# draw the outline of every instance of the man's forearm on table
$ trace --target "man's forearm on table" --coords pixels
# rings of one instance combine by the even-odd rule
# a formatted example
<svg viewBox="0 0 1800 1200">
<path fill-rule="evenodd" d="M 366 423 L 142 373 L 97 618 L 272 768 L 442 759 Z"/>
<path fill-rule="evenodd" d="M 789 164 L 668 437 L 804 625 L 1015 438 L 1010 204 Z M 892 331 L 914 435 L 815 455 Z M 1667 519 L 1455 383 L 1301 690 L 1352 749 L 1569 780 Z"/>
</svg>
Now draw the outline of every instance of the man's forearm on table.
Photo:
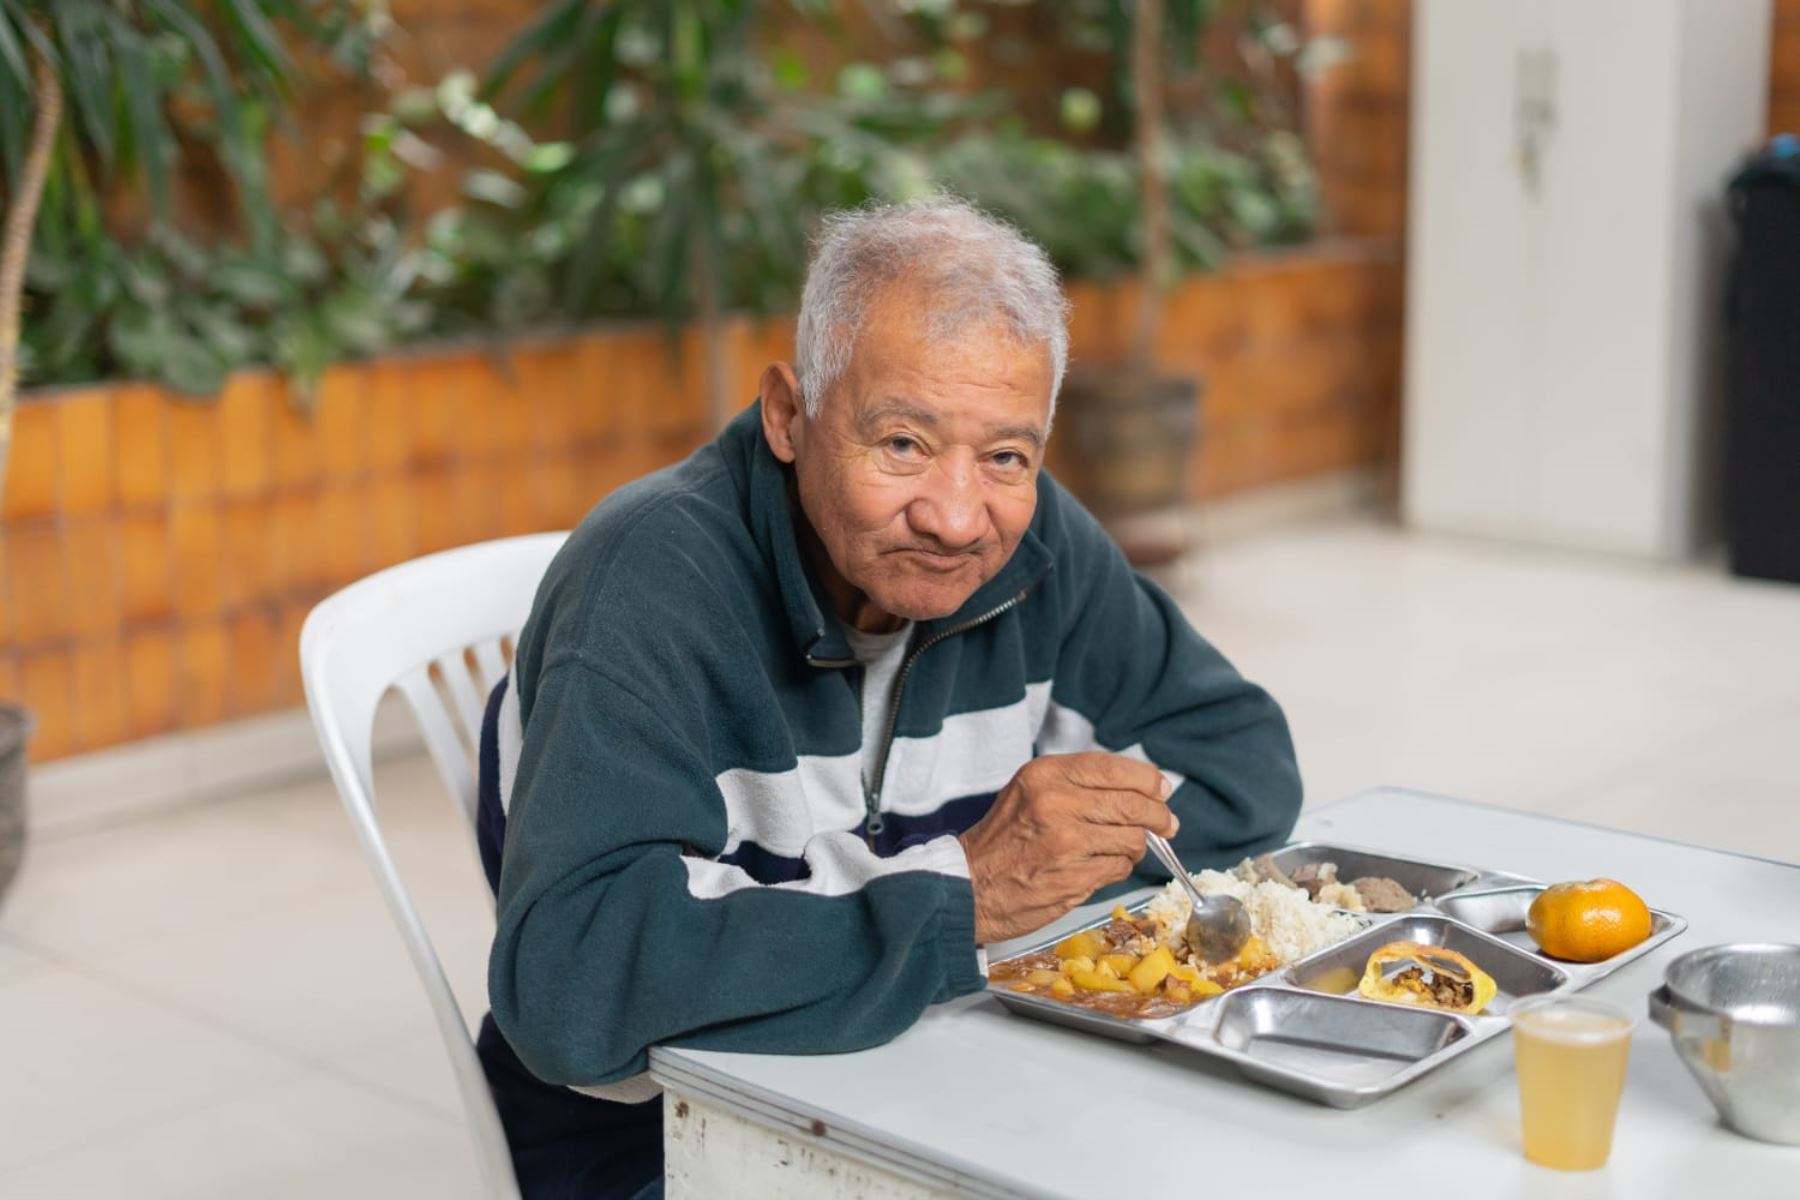
<svg viewBox="0 0 1800 1200">
<path fill-rule="evenodd" d="M 489 975 L 495 1022 L 533 1073 L 550 1083 L 607 1083 L 642 1071 L 651 1045 L 784 1053 L 840 1052 L 879 1044 L 905 1030 L 928 1005 L 979 989 L 984 980 L 975 953 L 973 898 L 967 878 L 922 869 L 883 875 L 844 895 L 820 895 L 789 886 L 752 885 L 701 900 L 688 893 L 687 869 L 674 854 L 660 854 L 655 869 L 628 871 L 558 897 L 541 898 L 518 920 L 503 916 Z"/>
</svg>

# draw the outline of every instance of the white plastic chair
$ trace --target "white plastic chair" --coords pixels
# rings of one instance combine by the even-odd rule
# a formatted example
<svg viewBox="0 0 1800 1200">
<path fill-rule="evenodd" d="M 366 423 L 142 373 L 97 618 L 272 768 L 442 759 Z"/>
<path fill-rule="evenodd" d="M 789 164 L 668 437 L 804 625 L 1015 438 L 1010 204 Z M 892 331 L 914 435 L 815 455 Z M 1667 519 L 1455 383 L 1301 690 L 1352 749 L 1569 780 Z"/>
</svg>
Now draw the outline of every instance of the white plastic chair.
<svg viewBox="0 0 1800 1200">
<path fill-rule="evenodd" d="M 299 644 L 306 700 L 327 763 L 362 848 L 423 985 L 454 1068 L 487 1190 L 493 1197 L 519 1197 L 507 1143 L 466 1022 L 426 930 L 385 843 L 373 795 L 371 745 L 376 706 L 391 688 L 401 691 L 419 722 L 429 751 L 473 837 L 477 803 L 474 758 L 486 696 L 508 667 L 503 642 L 515 641 L 546 568 L 568 534 L 556 532 L 497 540 L 434 554 L 389 568 L 351 585 L 320 602 L 307 617 Z"/>
</svg>

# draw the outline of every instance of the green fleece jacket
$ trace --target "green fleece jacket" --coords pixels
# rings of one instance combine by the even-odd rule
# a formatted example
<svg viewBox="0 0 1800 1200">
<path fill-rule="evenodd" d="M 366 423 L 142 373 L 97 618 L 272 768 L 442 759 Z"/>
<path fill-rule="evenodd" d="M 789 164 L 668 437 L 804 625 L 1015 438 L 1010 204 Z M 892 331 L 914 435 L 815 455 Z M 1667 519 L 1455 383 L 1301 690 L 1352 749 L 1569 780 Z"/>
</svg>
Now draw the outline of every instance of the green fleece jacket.
<svg viewBox="0 0 1800 1200">
<path fill-rule="evenodd" d="M 859 665 L 800 553 L 783 465 L 767 450 L 755 405 L 686 461 L 623 488 L 589 513 L 550 567 L 519 645 L 512 678 L 491 706 L 483 780 L 484 819 L 499 856 L 498 926 L 489 969 L 493 1019 L 519 1057 L 540 1080 L 586 1086 L 639 1074 L 653 1044 L 784 1053 L 841 1052 L 882 1043 L 909 1027 L 927 1006 L 981 989 L 969 868 L 956 835 L 978 821 L 1013 774 L 1035 755 L 1101 749 L 1148 759 L 1173 780 L 1179 852 L 1190 865 L 1221 863 L 1281 841 L 1299 810 L 1300 782 L 1281 710 L 1194 631 L 1165 593 L 1133 571 L 1088 513 L 1045 473 L 1031 526 L 1009 562 L 954 615 L 913 626 L 878 767 L 864 787 Z M 1166 879 L 1147 858 L 1132 885 Z"/>
</svg>

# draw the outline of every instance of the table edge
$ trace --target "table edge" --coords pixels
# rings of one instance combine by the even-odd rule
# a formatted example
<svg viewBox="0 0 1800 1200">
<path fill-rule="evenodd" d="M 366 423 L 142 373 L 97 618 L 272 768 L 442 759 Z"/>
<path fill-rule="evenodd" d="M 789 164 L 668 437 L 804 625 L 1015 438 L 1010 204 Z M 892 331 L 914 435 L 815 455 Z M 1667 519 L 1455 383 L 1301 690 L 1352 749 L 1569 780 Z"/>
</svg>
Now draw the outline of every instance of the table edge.
<svg viewBox="0 0 1800 1200">
<path fill-rule="evenodd" d="M 976 1164 L 891 1135 L 878 1135 L 859 1123 L 793 1103 L 766 1091 L 709 1069 L 675 1049 L 654 1046 L 650 1054 L 649 1076 L 671 1093 L 703 1099 L 779 1133 L 791 1133 L 817 1140 L 833 1151 L 842 1153 L 932 1187 L 986 1200 L 1057 1200 L 1055 1194 L 1021 1187 Z"/>
</svg>

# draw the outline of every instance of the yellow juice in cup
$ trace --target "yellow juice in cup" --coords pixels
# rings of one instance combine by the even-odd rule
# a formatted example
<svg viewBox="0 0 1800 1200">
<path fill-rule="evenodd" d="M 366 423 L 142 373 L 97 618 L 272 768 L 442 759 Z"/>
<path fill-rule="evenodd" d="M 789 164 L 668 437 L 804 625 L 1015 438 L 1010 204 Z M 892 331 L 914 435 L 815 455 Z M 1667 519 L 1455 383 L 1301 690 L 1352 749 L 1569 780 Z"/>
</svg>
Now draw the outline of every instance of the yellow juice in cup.
<svg viewBox="0 0 1800 1200">
<path fill-rule="evenodd" d="M 1625 1010 L 1605 1002 L 1583 997 L 1544 998 L 1518 1003 L 1511 1008 L 1525 1154 L 1528 1160 L 1552 1168 L 1575 1171 L 1600 1168 L 1609 1157 L 1617 1111 L 1625 1079 L 1633 1019 Z"/>
</svg>

